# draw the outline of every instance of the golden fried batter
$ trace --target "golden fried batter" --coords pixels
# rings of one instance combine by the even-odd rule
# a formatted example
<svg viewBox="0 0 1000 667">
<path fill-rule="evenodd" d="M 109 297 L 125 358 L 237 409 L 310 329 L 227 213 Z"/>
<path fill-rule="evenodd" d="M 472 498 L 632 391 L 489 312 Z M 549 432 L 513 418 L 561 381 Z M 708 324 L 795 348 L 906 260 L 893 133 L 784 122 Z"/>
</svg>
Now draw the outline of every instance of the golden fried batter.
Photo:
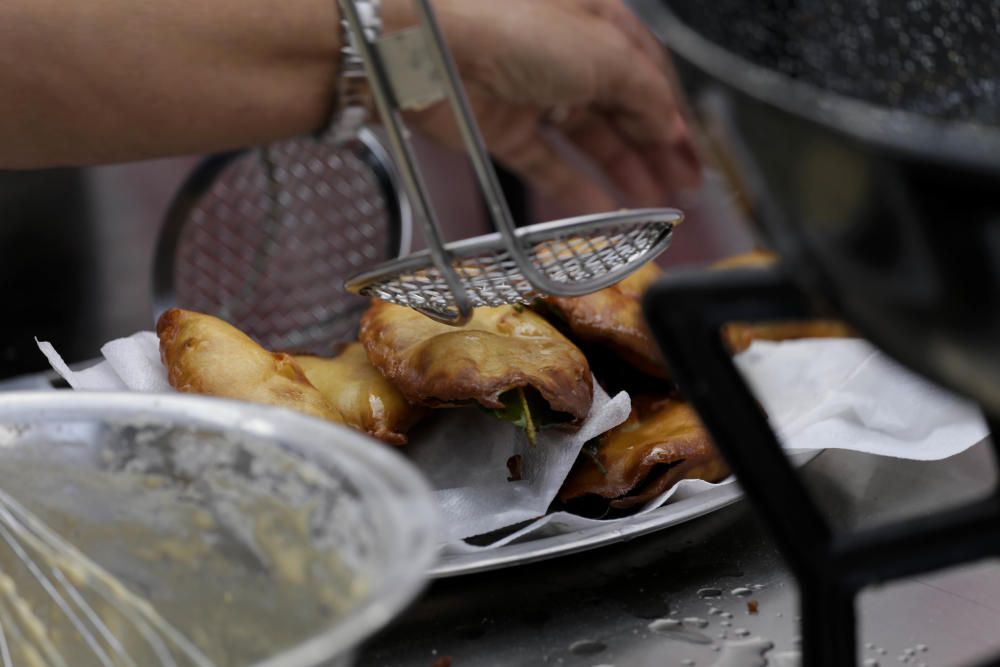
<svg viewBox="0 0 1000 667">
<path fill-rule="evenodd" d="M 641 310 L 641 297 L 651 284 L 662 275 L 662 271 L 653 263 L 648 263 L 615 285 L 591 294 L 580 297 L 545 297 L 545 302 L 554 308 L 566 322 L 572 335 L 584 341 L 608 346 L 620 357 L 633 366 L 653 376 L 665 378 L 667 373 L 658 349 L 648 329 Z"/>
<path fill-rule="evenodd" d="M 305 355 L 296 355 L 295 359 L 303 369 L 308 380 L 314 385 L 333 407 L 339 410 L 348 425 L 368 433 L 390 444 L 401 445 L 407 442 L 406 431 L 418 421 L 423 413 L 422 409 L 407 402 L 403 396 L 370 362 L 362 345 L 356 342 L 350 344 L 336 358 L 327 358 Z"/>
<path fill-rule="evenodd" d="M 764 323 L 735 322 L 724 325 L 722 329 L 722 338 L 728 350 L 735 354 L 748 348 L 754 340 L 780 341 L 807 338 L 838 338 L 851 337 L 855 335 L 847 325 L 840 321 L 820 319 L 816 320 L 780 321 Z"/>
<path fill-rule="evenodd" d="M 595 452 L 581 454 L 559 492 L 558 499 L 565 502 L 588 496 L 597 496 L 608 500 L 612 508 L 624 509 L 648 502 L 682 479 L 697 478 L 716 483 L 729 475 L 728 469 L 693 409 L 686 403 L 673 399 L 640 397 L 633 400 L 633 411 L 625 422 L 599 437 Z"/>
<path fill-rule="evenodd" d="M 592 377 L 588 362 L 581 351 L 540 316 L 530 310 L 508 306 L 477 309 L 465 327 L 454 327 L 436 322 L 413 310 L 375 300 L 362 319 L 359 337 L 372 363 L 412 403 L 433 407 L 457 406 L 474 402 L 491 409 L 503 409 L 502 394 L 516 388 L 533 388 L 545 400 L 553 411 L 567 414 L 577 421 L 587 416 L 592 400 Z"/>
<path fill-rule="evenodd" d="M 728 257 L 717 261 L 711 264 L 711 268 L 716 269 L 751 268 L 761 268 L 773 265 L 777 260 L 777 255 L 771 251 L 760 249 L 756 249 L 751 251 Z"/>
<path fill-rule="evenodd" d="M 238 399 L 288 408 L 316 417 L 336 422 L 344 422 L 343 418 L 308 380 L 299 364 L 288 354 L 268 352 L 239 330 L 215 317 L 181 309 L 170 309 L 161 316 L 157 325 L 162 360 L 168 372 L 168 382 L 179 391 Z"/>
<path fill-rule="evenodd" d="M 722 337 L 728 349 L 735 354 L 748 348 L 754 340 L 779 341 L 806 338 L 837 338 L 854 336 L 852 330 L 845 324 L 837 320 L 815 319 L 765 322 L 761 323 L 735 322 L 727 324 L 722 328 Z M 712 269 L 752 268 L 769 266 L 775 263 L 777 256 L 773 253 L 762 250 L 756 250 L 719 261 L 712 265 Z"/>
<path fill-rule="evenodd" d="M 641 300 L 644 293 L 662 274 L 662 270 L 651 262 L 616 285 L 582 297 L 545 297 L 544 301 L 554 309 L 567 324 L 573 337 L 582 341 L 607 346 L 630 365 L 654 377 L 667 378 L 668 374 L 656 344 L 647 327 L 641 309 Z M 722 337 L 733 354 L 744 350 L 756 339 L 776 341 L 812 337 L 845 337 L 853 335 L 847 326 L 836 320 L 808 320 L 800 321 L 757 323 L 734 322 L 723 326 Z M 760 268 L 772 265 L 777 259 L 776 254 L 763 250 L 755 250 L 721 260 L 711 265 L 711 269 Z"/>
</svg>

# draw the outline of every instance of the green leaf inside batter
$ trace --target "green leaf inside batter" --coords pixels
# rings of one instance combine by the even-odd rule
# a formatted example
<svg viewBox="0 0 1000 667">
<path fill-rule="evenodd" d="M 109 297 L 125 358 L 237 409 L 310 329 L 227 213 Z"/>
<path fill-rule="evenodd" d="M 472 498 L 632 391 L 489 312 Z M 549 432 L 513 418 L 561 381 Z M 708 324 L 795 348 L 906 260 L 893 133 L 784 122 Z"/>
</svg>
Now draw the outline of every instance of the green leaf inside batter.
<svg viewBox="0 0 1000 667">
<path fill-rule="evenodd" d="M 489 411 L 498 418 L 511 423 L 525 430 L 529 441 L 533 445 L 537 443 L 537 434 L 539 430 L 565 423 L 570 420 L 570 415 L 553 411 L 548 404 L 537 392 L 519 387 L 504 393 L 499 397 L 505 407 Z"/>
</svg>

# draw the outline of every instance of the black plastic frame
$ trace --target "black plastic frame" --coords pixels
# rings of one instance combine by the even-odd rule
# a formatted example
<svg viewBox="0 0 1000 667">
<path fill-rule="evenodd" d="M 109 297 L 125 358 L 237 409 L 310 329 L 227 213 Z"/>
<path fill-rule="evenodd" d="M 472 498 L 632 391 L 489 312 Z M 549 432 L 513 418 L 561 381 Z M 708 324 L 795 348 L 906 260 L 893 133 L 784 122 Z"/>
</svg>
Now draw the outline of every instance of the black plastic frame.
<svg viewBox="0 0 1000 667">
<path fill-rule="evenodd" d="M 888 581 L 1000 554 L 1000 487 L 984 499 L 938 513 L 845 534 L 835 533 L 792 467 L 759 404 L 743 380 L 721 338 L 720 327 L 727 322 L 801 319 L 816 316 L 817 310 L 779 267 L 766 270 L 697 271 L 670 275 L 649 290 L 644 305 L 646 317 L 680 391 L 693 404 L 788 563 L 799 584 L 802 625 L 802 664 L 807 667 L 845 667 L 858 664 L 855 598 L 861 589 L 873 583 Z M 1000 459 L 1000 447 L 994 442 L 994 461 Z M 1000 664 L 1000 656 L 986 664 Z"/>
</svg>

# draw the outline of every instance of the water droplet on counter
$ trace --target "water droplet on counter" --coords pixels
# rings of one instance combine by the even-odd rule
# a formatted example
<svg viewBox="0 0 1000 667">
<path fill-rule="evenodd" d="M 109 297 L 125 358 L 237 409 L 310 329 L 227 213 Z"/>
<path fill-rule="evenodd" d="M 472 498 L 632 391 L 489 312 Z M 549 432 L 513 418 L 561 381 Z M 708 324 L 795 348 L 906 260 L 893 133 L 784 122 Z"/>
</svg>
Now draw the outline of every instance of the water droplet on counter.
<svg viewBox="0 0 1000 667">
<path fill-rule="evenodd" d="M 768 656 L 768 667 L 801 667 L 801 653 L 798 651 L 785 651 Z"/>
<path fill-rule="evenodd" d="M 703 599 L 718 598 L 722 596 L 722 590 L 718 588 L 702 588 L 697 591 L 698 596 Z"/>
<path fill-rule="evenodd" d="M 726 632 L 727 631 L 723 631 L 717 634 L 718 639 L 719 638 L 722 639 L 726 639 L 728 636 Z"/>
<path fill-rule="evenodd" d="M 765 586 L 761 584 L 754 584 L 749 587 L 757 591 L 762 590 L 766 587 Z"/>
<path fill-rule="evenodd" d="M 870 650 L 874 650 L 875 646 L 872 642 L 866 642 L 864 645 L 866 649 Z"/>
<path fill-rule="evenodd" d="M 723 612 L 721 615 L 722 618 L 730 619 L 734 618 L 732 613 L 727 611 L 728 612 Z"/>
<path fill-rule="evenodd" d="M 709 621 L 705 619 L 697 617 L 687 617 L 683 619 L 683 624 L 687 626 L 691 626 L 699 628 L 704 628 L 709 625 Z"/>
<path fill-rule="evenodd" d="M 876 649 L 876 652 L 880 655 L 886 655 L 887 652 L 885 648 L 882 648 L 880 647 Z"/>
<path fill-rule="evenodd" d="M 719 658 L 711 667 L 766 667 L 767 661 L 764 654 L 774 647 L 772 642 L 759 637 L 749 639 L 728 641 L 722 644 Z"/>
<path fill-rule="evenodd" d="M 908 657 L 912 657 L 917 651 L 913 648 L 905 648 L 902 654 Z"/>
<path fill-rule="evenodd" d="M 686 667 L 691 667 L 695 665 L 695 661 L 691 659 L 684 659 L 681 664 Z"/>
<path fill-rule="evenodd" d="M 862 662 L 862 667 L 879 667 L 879 664 L 877 660 L 873 658 L 867 658 Z"/>
<path fill-rule="evenodd" d="M 736 636 L 741 637 L 747 637 L 750 635 L 750 631 L 744 628 L 738 628 L 733 631 Z"/>
<path fill-rule="evenodd" d="M 583 639 L 572 643 L 569 648 L 570 652 L 577 655 L 594 655 L 603 652 L 608 647 L 603 642 L 587 639 Z"/>
<path fill-rule="evenodd" d="M 714 607 L 710 607 L 707 612 L 710 615 L 717 615 L 722 614 L 721 609 Z"/>
<path fill-rule="evenodd" d="M 735 596 L 747 596 L 751 595 L 753 591 L 747 587 L 738 587 L 731 590 L 731 594 Z"/>
<path fill-rule="evenodd" d="M 657 635 L 679 641 L 696 644 L 711 644 L 712 640 L 706 635 L 697 631 L 681 627 L 680 622 L 675 619 L 659 619 L 649 624 L 648 628 L 657 634 Z"/>
<path fill-rule="evenodd" d="M 776 617 L 781 618 L 783 617 L 783 613 L 781 612 L 777 612 L 776 615 Z"/>
<path fill-rule="evenodd" d="M 929 647 L 925 644 L 917 644 L 915 648 L 916 648 L 917 651 L 922 652 L 927 652 Z"/>
<path fill-rule="evenodd" d="M 658 632 L 670 629 L 675 629 L 681 626 L 681 622 L 676 619 L 664 618 L 652 621 L 648 626 L 651 631 Z"/>
<path fill-rule="evenodd" d="M 724 627 L 731 627 L 732 623 L 732 621 L 728 620 L 724 620 L 720 622 L 720 625 Z"/>
</svg>

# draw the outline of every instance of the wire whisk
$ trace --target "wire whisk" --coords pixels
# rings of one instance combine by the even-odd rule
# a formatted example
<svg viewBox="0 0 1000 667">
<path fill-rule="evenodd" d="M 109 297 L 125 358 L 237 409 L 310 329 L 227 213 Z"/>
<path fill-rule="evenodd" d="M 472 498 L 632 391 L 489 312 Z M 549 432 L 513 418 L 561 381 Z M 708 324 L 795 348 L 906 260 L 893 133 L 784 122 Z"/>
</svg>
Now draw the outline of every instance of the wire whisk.
<svg viewBox="0 0 1000 667">
<path fill-rule="evenodd" d="M 61 537 L 6 493 L 0 490 L 0 667 L 15 667 L 45 665 L 52 667 L 81 667 L 88 665 L 103 667 L 213 667 L 213 663 L 192 643 L 157 612 L 149 602 L 143 599 Z"/>
</svg>

